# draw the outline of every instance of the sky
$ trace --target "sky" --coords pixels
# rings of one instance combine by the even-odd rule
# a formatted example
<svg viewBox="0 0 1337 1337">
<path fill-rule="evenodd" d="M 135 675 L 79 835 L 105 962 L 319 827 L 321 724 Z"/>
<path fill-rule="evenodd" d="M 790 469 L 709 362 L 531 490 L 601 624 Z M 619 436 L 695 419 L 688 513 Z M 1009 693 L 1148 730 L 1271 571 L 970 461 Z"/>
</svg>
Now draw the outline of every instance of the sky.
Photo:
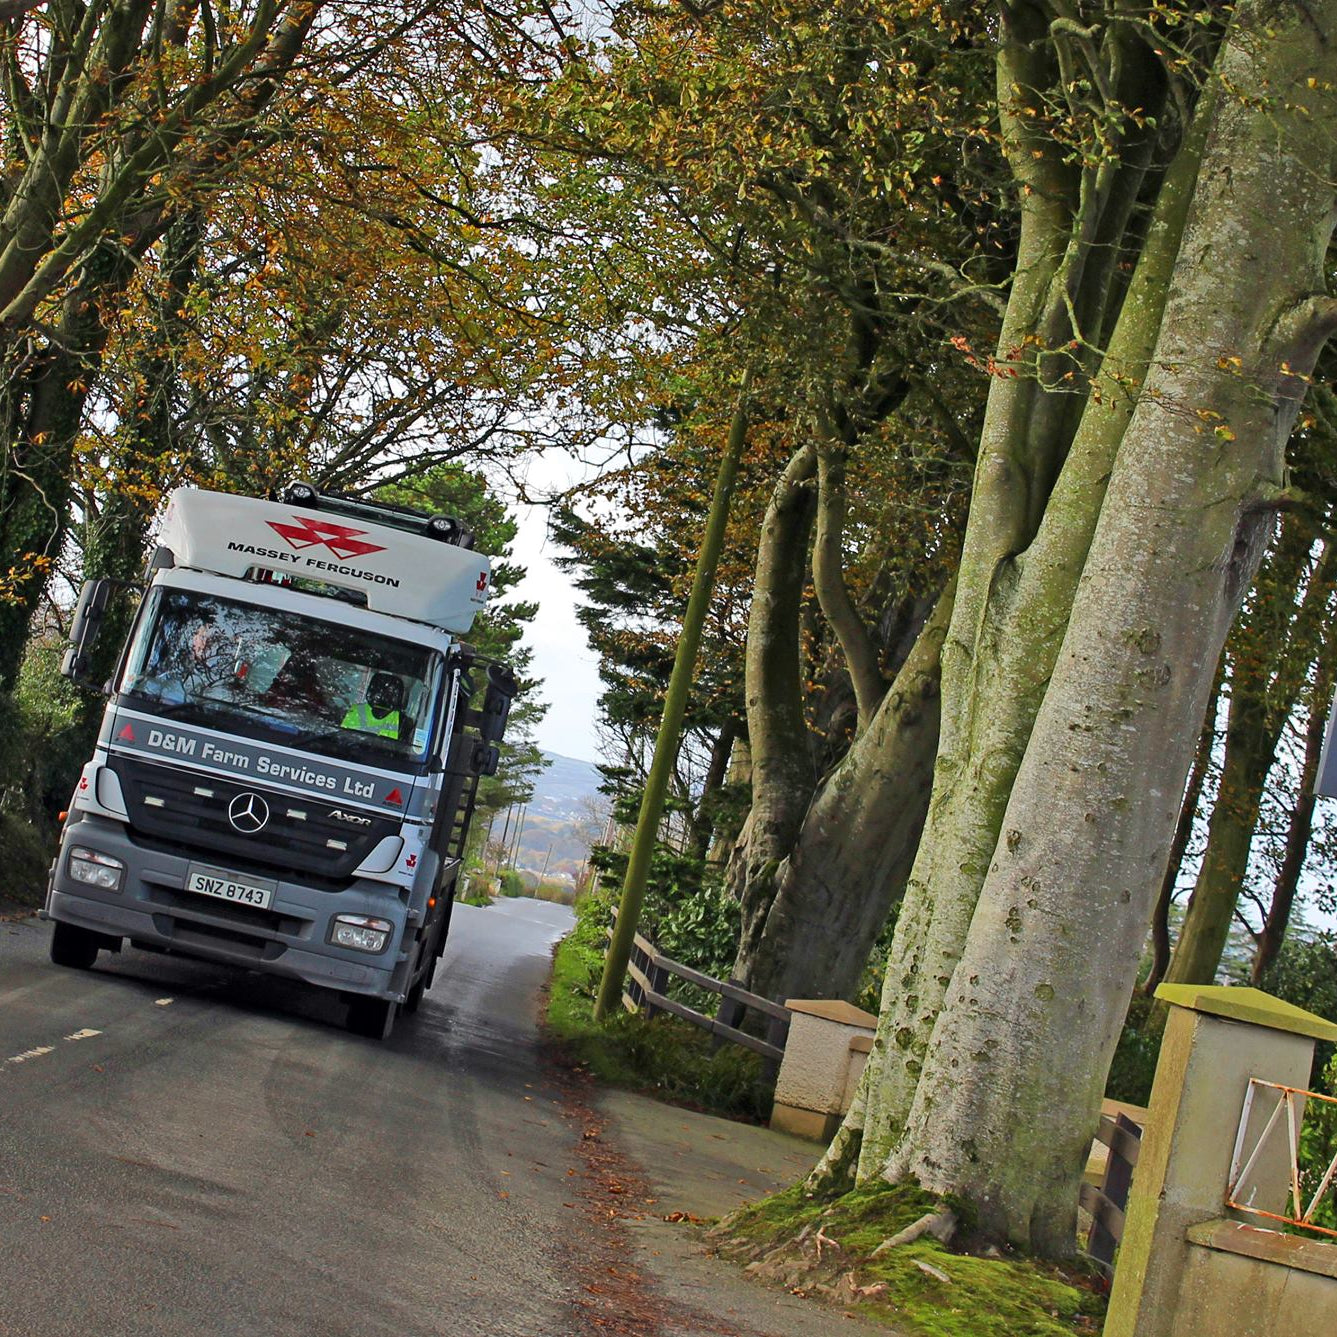
<svg viewBox="0 0 1337 1337">
<path fill-rule="evenodd" d="M 547 536 L 547 507 L 522 505 L 514 507 L 519 527 L 513 546 L 513 559 L 528 570 L 516 597 L 537 602 L 539 609 L 524 638 L 534 651 L 533 672 L 544 681 L 540 692 L 550 707 L 535 732 L 539 747 L 545 751 L 590 762 L 599 760 L 596 732 L 597 700 L 601 690 L 596 658 L 574 613 L 580 596 L 567 576 L 552 561 L 556 546 Z M 579 478 L 584 471 L 566 455 L 549 451 L 526 480 L 531 487 L 558 488 Z"/>
</svg>

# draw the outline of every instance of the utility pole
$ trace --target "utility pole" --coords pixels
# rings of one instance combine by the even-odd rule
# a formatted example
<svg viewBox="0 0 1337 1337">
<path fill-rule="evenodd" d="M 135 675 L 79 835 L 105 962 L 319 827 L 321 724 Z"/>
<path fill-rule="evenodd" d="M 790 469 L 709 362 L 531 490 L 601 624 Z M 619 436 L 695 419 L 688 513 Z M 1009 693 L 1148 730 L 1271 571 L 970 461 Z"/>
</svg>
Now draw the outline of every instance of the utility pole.
<svg viewBox="0 0 1337 1337">
<path fill-rule="evenodd" d="M 518 872 L 517 862 L 527 811 L 527 805 L 520 808 L 515 828 L 512 847 L 509 853 L 508 866 Z"/>
<path fill-rule="evenodd" d="M 512 816 L 514 810 L 514 802 L 507 809 L 500 845 L 503 852 L 509 852 L 509 847 Z M 503 853 L 498 853 L 497 858 L 497 863 L 493 870 L 493 874 L 499 874 Z"/>
<path fill-rule="evenodd" d="M 747 399 L 752 373 L 744 373 L 726 447 L 720 463 L 713 498 L 696 566 L 693 585 L 683 621 L 661 721 L 624 880 L 618 916 L 606 958 L 594 1016 L 599 1021 L 618 1005 L 642 906 L 650 862 L 659 827 L 705 621 L 713 589 L 732 496 L 747 430 Z"/>
</svg>

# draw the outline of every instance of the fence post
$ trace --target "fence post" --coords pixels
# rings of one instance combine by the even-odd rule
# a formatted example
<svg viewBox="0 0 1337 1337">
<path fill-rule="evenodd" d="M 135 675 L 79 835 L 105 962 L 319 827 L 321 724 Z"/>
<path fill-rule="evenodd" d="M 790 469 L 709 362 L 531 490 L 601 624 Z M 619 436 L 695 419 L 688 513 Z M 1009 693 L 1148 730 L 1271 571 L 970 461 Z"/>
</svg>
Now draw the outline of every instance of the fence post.
<svg viewBox="0 0 1337 1337">
<path fill-rule="evenodd" d="M 1111 1144 L 1101 1189 L 1104 1198 L 1122 1213 L 1126 1207 L 1133 1175 L 1133 1164 Z M 1117 1246 L 1119 1242 L 1100 1218 L 1096 1216 L 1089 1235 L 1087 1251 L 1091 1257 L 1104 1265 L 1107 1273 L 1111 1272 Z M 1136 1138 L 1141 1138 L 1142 1129 L 1120 1110 L 1116 1115 L 1116 1127 L 1129 1133 Z"/>
<path fill-rule="evenodd" d="M 790 1023 L 786 1018 L 768 1017 L 765 1036 L 766 1041 L 781 1050 L 785 1050 Z M 765 1081 L 772 1086 L 777 1082 L 781 1059 L 766 1057 L 762 1063 L 762 1071 Z"/>
<path fill-rule="evenodd" d="M 747 1008 L 742 1002 L 722 995 L 716 1014 L 716 1021 L 733 1029 L 739 1029 Z M 717 1034 L 712 1036 L 711 1046 L 715 1051 L 725 1042 L 724 1037 Z M 743 987 L 741 981 L 731 976 L 727 982 L 739 988 Z"/>
<path fill-rule="evenodd" d="M 666 995 L 669 977 L 669 973 L 666 968 L 661 965 L 651 963 L 649 959 L 643 956 L 644 964 L 643 969 L 653 991 L 660 995 Z M 651 1015 L 660 1010 L 651 1000 L 647 999 L 644 1003 L 644 1009 L 647 1015 Z"/>
<path fill-rule="evenodd" d="M 829 1141 L 839 1126 L 851 1086 L 852 1067 L 861 1072 L 870 1044 L 855 1048 L 855 1040 L 872 1041 L 878 1018 L 842 1000 L 789 998 L 784 1005 L 791 1011 L 787 1022 L 777 1021 L 776 1033 L 786 1026 L 788 1033 L 783 1042 L 784 1057 L 776 1077 L 775 1098 L 769 1126 L 809 1139 Z"/>
</svg>

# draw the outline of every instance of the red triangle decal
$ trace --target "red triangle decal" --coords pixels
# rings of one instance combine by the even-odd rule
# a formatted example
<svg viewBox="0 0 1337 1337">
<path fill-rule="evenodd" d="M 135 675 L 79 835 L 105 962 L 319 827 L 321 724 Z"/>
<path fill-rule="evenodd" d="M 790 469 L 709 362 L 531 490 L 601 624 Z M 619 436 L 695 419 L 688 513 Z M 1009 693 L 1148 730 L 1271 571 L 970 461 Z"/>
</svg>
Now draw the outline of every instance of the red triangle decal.
<svg viewBox="0 0 1337 1337">
<path fill-rule="evenodd" d="M 403 800 L 402 795 L 399 787 L 394 787 L 383 801 L 388 804 L 403 805 Z"/>
<path fill-rule="evenodd" d="M 117 735 L 118 740 L 132 742 L 136 741 L 134 733 L 131 724 L 127 723 Z"/>
</svg>

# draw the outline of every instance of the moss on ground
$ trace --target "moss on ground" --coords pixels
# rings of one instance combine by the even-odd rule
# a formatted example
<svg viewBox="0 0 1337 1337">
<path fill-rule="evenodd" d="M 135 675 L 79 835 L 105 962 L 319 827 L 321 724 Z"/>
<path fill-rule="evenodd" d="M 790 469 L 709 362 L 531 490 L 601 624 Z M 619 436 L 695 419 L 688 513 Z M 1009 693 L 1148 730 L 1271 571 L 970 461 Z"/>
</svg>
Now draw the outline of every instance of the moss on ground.
<svg viewBox="0 0 1337 1337">
<path fill-rule="evenodd" d="M 832 1302 L 910 1337 L 1065 1337 L 1098 1331 L 1106 1300 L 1082 1276 L 1017 1256 L 982 1257 L 953 1252 L 929 1236 L 870 1257 L 882 1242 L 943 1205 L 914 1185 L 877 1184 L 837 1196 L 812 1194 L 800 1185 L 743 1208 L 710 1233 L 717 1249 L 762 1279 Z M 672 1017 L 648 1018 L 622 1013 L 597 1027 L 591 1018 L 606 944 L 607 900 L 589 897 L 577 906 L 577 926 L 557 948 L 548 1009 L 548 1029 L 598 1078 L 733 1116 L 765 1117 L 771 1101 L 755 1055 L 729 1047 L 713 1051 L 706 1034 Z"/>
<path fill-rule="evenodd" d="M 1106 1301 L 1080 1275 L 1016 1256 L 982 1257 L 953 1252 L 929 1235 L 871 1257 L 882 1242 L 942 1205 L 915 1186 L 878 1184 L 832 1199 L 810 1195 L 800 1186 L 738 1211 L 712 1233 L 721 1253 L 743 1263 L 760 1278 L 833 1301 L 914 1337 L 1061 1337 L 1097 1332 Z"/>
<path fill-rule="evenodd" d="M 729 1045 L 714 1049 L 707 1033 L 674 1017 L 660 1014 L 652 1017 L 620 1012 L 601 1025 L 593 1022 L 593 1006 L 601 976 L 609 917 L 607 897 L 588 896 L 577 905 L 577 925 L 556 950 L 547 1017 L 550 1034 L 562 1042 L 572 1056 L 604 1082 L 652 1092 L 659 1097 L 727 1116 L 762 1120 L 769 1114 L 772 1093 L 756 1054 Z"/>
</svg>

